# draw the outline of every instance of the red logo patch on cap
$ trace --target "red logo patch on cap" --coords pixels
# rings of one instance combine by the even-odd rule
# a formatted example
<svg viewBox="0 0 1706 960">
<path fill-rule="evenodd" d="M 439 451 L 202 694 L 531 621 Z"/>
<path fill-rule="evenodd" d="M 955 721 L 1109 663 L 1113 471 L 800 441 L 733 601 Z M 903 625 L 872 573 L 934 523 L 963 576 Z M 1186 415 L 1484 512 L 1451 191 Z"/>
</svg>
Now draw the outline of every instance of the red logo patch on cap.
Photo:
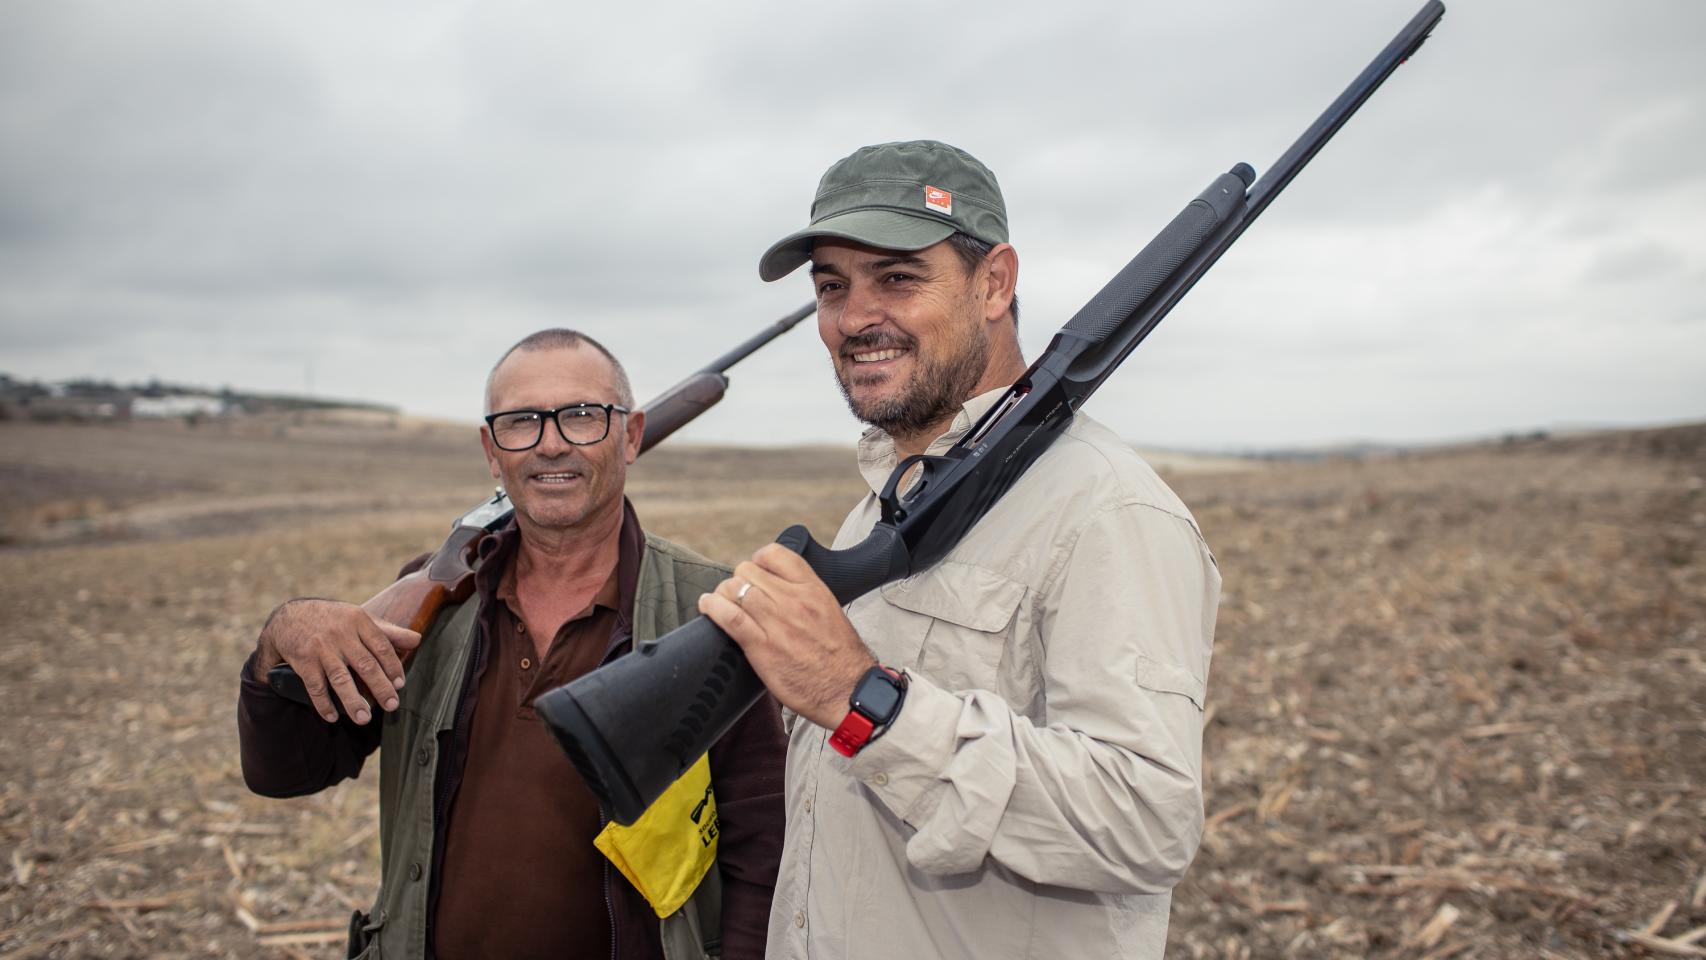
<svg viewBox="0 0 1706 960">
<path fill-rule="evenodd" d="M 945 215 L 952 215 L 952 196 L 950 192 L 931 186 L 925 185 L 924 190 L 924 203 L 927 208 Z"/>
</svg>

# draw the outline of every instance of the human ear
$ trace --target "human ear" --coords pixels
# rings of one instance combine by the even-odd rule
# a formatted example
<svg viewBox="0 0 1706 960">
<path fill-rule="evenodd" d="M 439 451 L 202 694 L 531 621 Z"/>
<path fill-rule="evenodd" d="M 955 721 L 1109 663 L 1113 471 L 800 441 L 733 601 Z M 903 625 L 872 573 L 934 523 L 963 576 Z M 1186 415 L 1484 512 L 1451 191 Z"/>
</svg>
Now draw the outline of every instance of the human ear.
<svg viewBox="0 0 1706 960">
<path fill-rule="evenodd" d="M 644 435 L 645 414 L 644 410 L 637 409 L 626 415 L 625 435 L 626 443 L 624 453 L 625 462 L 630 464 L 634 462 L 640 450 Z"/>
<path fill-rule="evenodd" d="M 502 480 L 495 444 L 491 437 L 487 427 L 483 426 L 479 430 L 482 448 L 491 476 L 495 479 Z"/>
<path fill-rule="evenodd" d="M 984 274 L 985 320 L 992 323 L 1002 319 L 1008 314 L 1016 285 L 1019 264 L 1016 251 L 1010 244 L 1002 243 L 994 247 L 984 258 Z"/>
</svg>

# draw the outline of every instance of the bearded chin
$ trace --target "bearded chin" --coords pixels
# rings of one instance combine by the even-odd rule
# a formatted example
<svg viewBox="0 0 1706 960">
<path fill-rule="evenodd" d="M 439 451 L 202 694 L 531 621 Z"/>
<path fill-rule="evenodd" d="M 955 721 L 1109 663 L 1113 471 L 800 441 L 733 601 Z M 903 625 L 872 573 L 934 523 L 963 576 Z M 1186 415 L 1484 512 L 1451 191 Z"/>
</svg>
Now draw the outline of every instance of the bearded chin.
<svg viewBox="0 0 1706 960">
<path fill-rule="evenodd" d="M 946 422 L 972 397 L 987 364 L 989 349 L 987 337 L 975 337 L 958 355 L 941 362 L 918 363 L 911 378 L 897 391 L 889 396 L 866 400 L 856 399 L 850 384 L 852 365 L 845 374 L 839 366 L 836 370 L 838 384 L 851 412 L 858 419 L 895 437 L 912 437 Z"/>
</svg>

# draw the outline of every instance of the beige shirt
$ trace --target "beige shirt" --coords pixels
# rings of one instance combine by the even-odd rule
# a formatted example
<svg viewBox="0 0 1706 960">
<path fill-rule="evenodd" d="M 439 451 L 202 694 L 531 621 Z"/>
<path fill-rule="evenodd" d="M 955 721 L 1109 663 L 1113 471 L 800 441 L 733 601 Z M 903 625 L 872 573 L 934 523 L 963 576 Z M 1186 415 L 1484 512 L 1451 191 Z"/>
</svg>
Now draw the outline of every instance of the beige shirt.
<svg viewBox="0 0 1706 960">
<path fill-rule="evenodd" d="M 1081 415 L 942 562 L 852 602 L 847 613 L 879 661 L 909 673 L 909 692 L 894 724 L 850 761 L 826 745 L 827 731 L 807 721 L 793 721 L 787 760 L 787 832 L 767 944 L 770 959 L 1162 957 L 1171 893 L 1196 852 L 1202 829 L 1201 726 L 1220 576 L 1189 511 L 1146 464 L 1109 430 Z M 878 492 L 897 462 L 891 437 L 871 429 L 859 444 L 860 469 L 873 491 L 850 515 L 835 540 L 838 549 L 859 542 L 879 518 Z M 1004 391 L 970 400 L 930 453 L 946 451 Z"/>
</svg>

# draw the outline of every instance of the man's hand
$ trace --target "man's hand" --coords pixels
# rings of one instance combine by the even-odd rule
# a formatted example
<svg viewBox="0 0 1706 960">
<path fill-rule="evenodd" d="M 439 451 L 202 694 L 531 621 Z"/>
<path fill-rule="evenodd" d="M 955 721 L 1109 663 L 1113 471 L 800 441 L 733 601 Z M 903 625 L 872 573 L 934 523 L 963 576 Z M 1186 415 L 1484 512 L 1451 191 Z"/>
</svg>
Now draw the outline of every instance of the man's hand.
<svg viewBox="0 0 1706 960">
<path fill-rule="evenodd" d="M 735 568 L 733 575 L 699 600 L 698 609 L 740 644 L 753 668 L 777 700 L 806 719 L 826 729 L 835 729 L 847 714 L 849 699 L 859 679 L 876 662 L 830 591 L 801 556 L 777 544 L 769 544 Z"/>
<path fill-rule="evenodd" d="M 400 702 L 396 692 L 404 686 L 404 672 L 398 652 L 412 651 L 422 639 L 415 631 L 372 617 L 356 605 L 323 599 L 299 599 L 288 601 L 274 610 L 260 634 L 255 669 L 256 679 L 264 682 L 269 669 L 286 662 L 299 674 L 316 710 L 329 723 L 339 719 L 331 697 L 334 692 L 346 712 L 358 725 L 371 720 L 370 706 L 357 685 L 357 678 L 387 712 L 396 709 Z"/>
</svg>

